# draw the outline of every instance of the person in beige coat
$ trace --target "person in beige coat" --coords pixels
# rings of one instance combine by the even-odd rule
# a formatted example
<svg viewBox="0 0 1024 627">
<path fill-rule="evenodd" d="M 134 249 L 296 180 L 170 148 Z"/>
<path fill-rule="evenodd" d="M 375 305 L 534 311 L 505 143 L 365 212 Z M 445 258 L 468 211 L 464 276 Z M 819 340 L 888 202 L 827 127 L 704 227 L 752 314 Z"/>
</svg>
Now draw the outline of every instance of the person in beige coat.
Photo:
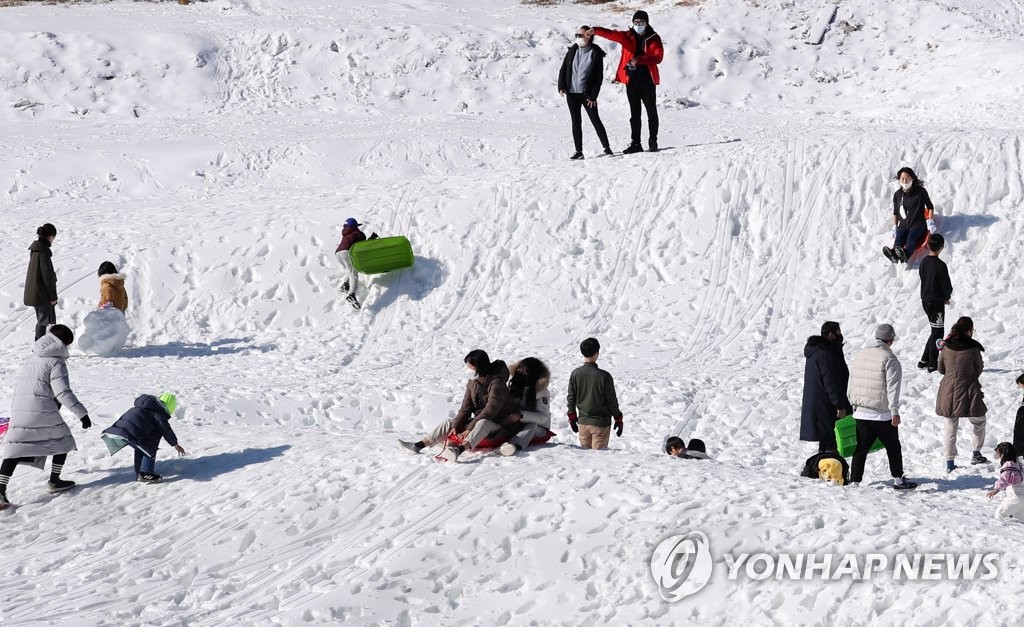
<svg viewBox="0 0 1024 627">
<path fill-rule="evenodd" d="M 112 307 L 124 313 L 128 307 L 128 296 L 125 287 L 125 275 L 118 272 L 116 267 L 111 261 L 104 261 L 98 269 L 98 274 L 100 282 L 100 298 L 98 308 Z"/>
<path fill-rule="evenodd" d="M 936 413 L 946 419 L 944 451 L 948 471 L 954 470 L 957 451 L 956 441 L 959 419 L 966 418 L 973 427 L 972 442 L 972 465 L 989 463 L 981 453 L 986 433 L 986 418 L 987 410 L 979 379 L 983 370 L 982 345 L 973 339 L 974 327 L 972 318 L 962 316 L 953 326 L 940 354 L 938 368 L 943 377 L 940 382 L 935 409 Z"/>
</svg>

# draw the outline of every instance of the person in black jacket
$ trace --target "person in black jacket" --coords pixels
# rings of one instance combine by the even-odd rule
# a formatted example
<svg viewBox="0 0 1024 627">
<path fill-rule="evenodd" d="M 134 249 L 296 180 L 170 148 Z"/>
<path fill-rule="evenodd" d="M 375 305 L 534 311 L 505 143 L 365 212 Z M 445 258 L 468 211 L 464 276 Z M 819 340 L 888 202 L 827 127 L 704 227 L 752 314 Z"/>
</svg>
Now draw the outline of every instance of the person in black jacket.
<svg viewBox="0 0 1024 627">
<path fill-rule="evenodd" d="M 1013 443 L 1015 448 L 1019 451 L 1024 450 L 1024 400 L 1017 411 L 1013 433 Z M 1024 373 L 1015 380 L 1021 392 L 1024 392 Z"/>
<path fill-rule="evenodd" d="M 952 288 L 947 265 L 938 257 L 944 247 L 944 237 L 940 234 L 934 233 L 929 236 L 928 243 L 929 254 L 921 263 L 919 270 L 922 305 L 930 324 L 931 332 L 918 367 L 933 373 L 938 367 L 939 350 L 937 342 L 941 341 L 944 335 L 944 306 L 949 303 L 952 292 Z"/>
<path fill-rule="evenodd" d="M 910 167 L 903 167 L 897 173 L 896 177 L 901 187 L 894 193 L 893 200 L 892 236 L 894 240 L 893 248 L 883 247 L 883 253 L 891 262 L 906 262 L 929 233 L 936 231 L 933 219 L 934 206 L 922 182 Z"/>
<path fill-rule="evenodd" d="M 806 358 L 801 417 L 800 440 L 819 442 L 819 452 L 836 451 L 835 424 L 840 418 L 852 414 L 852 407 L 847 396 L 849 372 L 843 353 L 843 336 L 838 322 L 828 321 L 821 327 L 821 336 L 809 336 L 804 352 Z"/>
<path fill-rule="evenodd" d="M 575 43 L 569 48 L 563 60 L 558 77 L 558 92 L 565 97 L 570 111 L 575 152 L 570 158 L 574 160 L 583 159 L 582 144 L 582 120 L 581 109 L 585 109 L 604 149 L 604 154 L 612 155 L 606 130 L 600 119 L 597 106 L 597 100 L 603 79 L 603 61 L 605 54 L 602 48 L 593 43 L 593 34 L 588 26 L 582 26 L 577 30 Z"/>
<path fill-rule="evenodd" d="M 27 272 L 24 293 L 24 305 L 34 307 L 36 315 L 35 342 L 45 335 L 49 326 L 56 323 L 55 306 L 58 302 L 57 289 L 57 281 L 52 261 L 51 245 L 57 234 L 56 228 L 51 223 L 46 223 L 37 229 L 37 240 L 30 245 L 30 260 Z"/>
</svg>

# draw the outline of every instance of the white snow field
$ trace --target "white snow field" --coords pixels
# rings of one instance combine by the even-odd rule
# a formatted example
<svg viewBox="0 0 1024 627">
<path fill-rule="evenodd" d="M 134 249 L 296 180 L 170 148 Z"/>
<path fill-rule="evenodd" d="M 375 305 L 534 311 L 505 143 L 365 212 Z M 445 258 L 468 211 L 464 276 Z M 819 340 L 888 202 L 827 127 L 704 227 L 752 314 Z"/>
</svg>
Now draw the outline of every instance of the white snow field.
<svg viewBox="0 0 1024 627">
<path fill-rule="evenodd" d="M 1024 4 L 1015 0 L 843 0 L 821 47 L 803 43 L 825 2 L 720 0 L 643 2 L 666 45 L 659 99 L 662 153 L 570 162 L 569 117 L 554 85 L 564 51 L 579 24 L 627 27 L 634 4 L 527 6 L 512 0 L 218 0 L 190 5 L 120 1 L 56 6 L 34 3 L 0 10 L 0 415 L 6 414 L 18 370 L 30 352 L 34 312 L 21 303 L 29 245 L 43 221 L 57 225 L 58 320 L 78 329 L 98 300 L 98 264 L 110 259 L 128 276 L 130 338 L 118 355 L 98 358 L 72 347 L 71 381 L 96 426 L 85 433 L 68 414 L 78 445 L 64 471 L 79 487 L 50 497 L 42 472 L 21 466 L 7 492 L 16 506 L 0 513 L 0 621 L 5 625 L 652 625 L 657 624 L 1016 625 L 1024 608 L 1022 530 L 993 519 L 994 464 L 945 473 L 934 401 L 940 376 L 915 369 L 928 333 L 915 266 L 894 268 L 879 253 L 887 242 L 896 168 L 915 167 L 935 202 L 955 291 L 947 317 L 973 316 L 986 355 L 987 453 L 1009 436 L 1020 397 L 1013 382 L 1024 366 L 1022 272 Z M 881 321 L 893 323 L 905 375 L 901 433 L 908 476 L 922 482 L 916 493 L 893 492 L 883 452 L 870 456 L 863 486 L 847 490 L 797 476 L 815 444 L 798 442 L 804 343 L 829 318 L 842 322 L 848 362 Z M 536 354 L 553 369 L 553 443 L 514 458 L 469 453 L 450 466 L 399 450 L 396 439 L 418 437 L 455 411 L 466 383 L 463 356 L 476 347 L 506 361 Z M 997 578 L 910 580 L 886 572 L 867 579 L 730 579 L 725 553 L 999 554 Z M 583 451 L 565 422 L 565 387 L 582 339 L 592 334 L 604 345 L 600 364 L 614 374 L 626 428 L 605 452 Z M 161 449 L 162 485 L 135 484 L 130 451 L 110 458 L 99 436 L 141 393 L 176 392 L 175 428 L 188 457 Z M 349 215 L 382 235 L 408 235 L 417 263 L 405 271 L 363 278 L 361 312 L 344 303 L 334 249 Z M 680 602 L 666 602 L 650 571 L 651 555 L 663 538 L 695 530 L 708 536 L 715 565 L 708 587 Z M 629 143 L 628 109 L 623 87 L 606 81 L 599 102 L 616 152 Z M 672 434 L 705 439 L 713 461 L 668 459 L 661 444 Z M 619 46 L 601 40 L 611 81 Z M 592 128 L 583 122 L 587 157 L 600 153 Z M 961 427 L 961 463 L 970 442 Z"/>
</svg>

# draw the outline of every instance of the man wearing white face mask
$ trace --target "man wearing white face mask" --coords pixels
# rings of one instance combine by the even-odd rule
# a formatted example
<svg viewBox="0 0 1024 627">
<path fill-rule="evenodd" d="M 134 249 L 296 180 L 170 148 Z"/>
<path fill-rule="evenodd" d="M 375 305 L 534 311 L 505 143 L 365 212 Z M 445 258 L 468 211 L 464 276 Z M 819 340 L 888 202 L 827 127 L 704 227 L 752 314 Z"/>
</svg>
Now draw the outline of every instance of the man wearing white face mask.
<svg viewBox="0 0 1024 627">
<path fill-rule="evenodd" d="M 605 53 L 600 47 L 592 43 L 594 35 L 588 26 L 583 26 L 576 30 L 575 44 L 570 46 L 565 56 L 558 75 L 558 92 L 565 97 L 570 111 L 575 152 L 570 159 L 575 160 L 583 159 L 582 144 L 582 118 L 581 111 L 584 107 L 603 147 L 606 155 L 614 154 L 609 145 L 607 133 L 598 113 L 597 100 L 603 79 L 603 61 Z"/>
<path fill-rule="evenodd" d="M 660 82 L 658 67 L 664 56 L 663 44 L 659 36 L 650 25 L 648 13 L 641 10 L 634 13 L 631 30 L 618 31 L 597 27 L 590 29 L 592 33 L 620 44 L 622 49 L 615 80 L 626 85 L 626 92 L 630 107 L 631 143 L 622 153 L 627 154 L 642 152 L 641 137 L 641 104 L 647 113 L 649 128 L 649 151 L 654 152 L 658 150 L 658 138 L 659 122 L 656 106 L 656 87 Z"/>
</svg>

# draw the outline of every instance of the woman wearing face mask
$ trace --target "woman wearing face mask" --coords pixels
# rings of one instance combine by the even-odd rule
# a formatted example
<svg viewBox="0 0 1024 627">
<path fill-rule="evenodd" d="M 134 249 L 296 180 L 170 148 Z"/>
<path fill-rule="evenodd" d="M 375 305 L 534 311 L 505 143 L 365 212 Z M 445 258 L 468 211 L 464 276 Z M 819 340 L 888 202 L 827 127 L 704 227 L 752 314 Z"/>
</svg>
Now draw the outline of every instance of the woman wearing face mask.
<svg viewBox="0 0 1024 627">
<path fill-rule="evenodd" d="M 593 43 L 593 33 L 587 25 L 577 29 L 574 45 L 570 46 L 565 56 L 558 75 L 558 89 L 560 94 L 565 97 L 570 111 L 575 152 L 569 159 L 576 160 L 583 159 L 582 144 L 582 120 L 581 109 L 585 107 L 586 111 L 604 149 L 604 154 L 610 155 L 614 154 L 609 145 L 607 133 L 598 113 L 597 100 L 603 79 L 603 61 L 605 53 L 601 48 Z"/>
<path fill-rule="evenodd" d="M 936 232 L 933 217 L 934 206 L 922 182 L 910 167 L 903 167 L 897 173 L 896 177 L 901 187 L 894 192 L 893 201 L 894 205 L 891 234 L 894 240 L 893 248 L 883 247 L 883 254 L 894 263 L 907 261 L 918 247 L 924 242 L 929 233 Z"/>
<path fill-rule="evenodd" d="M 621 44 L 622 49 L 615 80 L 626 85 L 626 92 L 630 107 L 631 144 L 624 150 L 623 154 L 642 152 L 641 137 L 641 103 L 647 112 L 649 127 L 649 151 L 654 152 L 658 150 L 658 139 L 659 122 L 656 106 L 656 86 L 661 82 L 657 66 L 663 60 L 664 50 L 660 37 L 650 25 L 648 14 L 643 10 L 634 12 L 631 30 L 619 31 L 596 27 L 589 32 Z"/>
</svg>

